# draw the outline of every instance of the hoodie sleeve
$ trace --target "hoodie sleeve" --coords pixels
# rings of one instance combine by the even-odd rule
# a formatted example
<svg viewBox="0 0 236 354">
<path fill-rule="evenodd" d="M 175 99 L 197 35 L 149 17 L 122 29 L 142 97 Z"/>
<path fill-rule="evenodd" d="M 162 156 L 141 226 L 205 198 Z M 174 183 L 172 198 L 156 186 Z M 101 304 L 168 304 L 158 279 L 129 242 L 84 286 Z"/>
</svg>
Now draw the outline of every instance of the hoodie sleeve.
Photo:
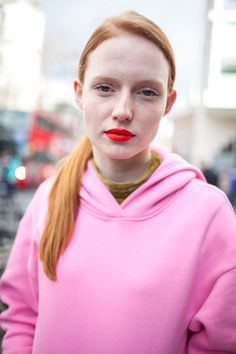
<svg viewBox="0 0 236 354">
<path fill-rule="evenodd" d="M 37 231 L 37 221 L 40 207 L 39 198 L 40 188 L 39 188 L 29 206 L 19 225 L 18 230 L 5 271 L 0 282 L 0 299 L 6 305 L 6 309 L 0 314 L 0 321 L 1 327 L 5 333 L 3 340 L 3 354 L 31 354 L 38 309 L 38 274 L 37 269 L 38 263 L 36 237 Z"/>
<path fill-rule="evenodd" d="M 218 274 L 213 283 L 210 290 L 202 304 L 191 320 L 189 328 L 191 335 L 189 342 L 188 351 L 189 354 L 205 354 L 210 353 L 219 354 L 223 353 L 228 354 L 236 353 L 236 220 L 235 215 L 225 202 L 217 216 L 216 215 L 210 231 L 212 236 L 207 246 L 209 252 L 203 256 L 211 266 L 205 269 L 205 276 L 210 277 L 214 274 Z"/>
</svg>

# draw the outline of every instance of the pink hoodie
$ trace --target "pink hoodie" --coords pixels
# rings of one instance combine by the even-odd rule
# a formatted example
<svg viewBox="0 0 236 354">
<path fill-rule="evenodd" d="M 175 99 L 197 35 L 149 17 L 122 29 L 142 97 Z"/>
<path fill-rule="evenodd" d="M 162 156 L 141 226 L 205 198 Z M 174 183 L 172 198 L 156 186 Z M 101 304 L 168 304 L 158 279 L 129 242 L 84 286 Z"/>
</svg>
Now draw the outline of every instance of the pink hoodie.
<svg viewBox="0 0 236 354">
<path fill-rule="evenodd" d="M 81 202 L 73 238 L 64 255 L 60 258 L 57 270 L 58 281 L 51 281 L 45 275 L 37 255 L 38 244 L 44 224 L 48 192 L 54 179 L 47 180 L 40 186 L 20 224 L 19 229 L 5 273 L 1 281 L 1 300 L 10 306 L 1 316 L 1 323 L 6 332 L 3 344 L 3 354 L 205 354 L 236 353 L 236 226 L 235 215 L 223 192 L 205 183 L 200 172 L 176 155 L 158 150 L 163 160 L 161 165 L 142 186 L 135 190 L 120 206 L 100 180 L 90 162 L 86 169 L 80 194 Z"/>
</svg>

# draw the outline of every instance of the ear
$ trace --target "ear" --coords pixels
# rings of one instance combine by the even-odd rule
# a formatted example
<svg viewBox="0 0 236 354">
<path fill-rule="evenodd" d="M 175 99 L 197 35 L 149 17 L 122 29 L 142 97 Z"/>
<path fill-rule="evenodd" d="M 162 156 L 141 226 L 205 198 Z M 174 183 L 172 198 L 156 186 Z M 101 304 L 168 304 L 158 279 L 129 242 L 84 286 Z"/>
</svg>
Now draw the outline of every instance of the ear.
<svg viewBox="0 0 236 354">
<path fill-rule="evenodd" d="M 164 115 L 168 114 L 170 111 L 176 99 L 177 95 L 176 91 L 174 90 L 172 90 L 168 96 L 165 110 Z"/>
<path fill-rule="evenodd" d="M 75 98 L 77 106 L 82 110 L 82 83 L 80 81 L 76 80 L 74 82 L 74 86 Z"/>
</svg>

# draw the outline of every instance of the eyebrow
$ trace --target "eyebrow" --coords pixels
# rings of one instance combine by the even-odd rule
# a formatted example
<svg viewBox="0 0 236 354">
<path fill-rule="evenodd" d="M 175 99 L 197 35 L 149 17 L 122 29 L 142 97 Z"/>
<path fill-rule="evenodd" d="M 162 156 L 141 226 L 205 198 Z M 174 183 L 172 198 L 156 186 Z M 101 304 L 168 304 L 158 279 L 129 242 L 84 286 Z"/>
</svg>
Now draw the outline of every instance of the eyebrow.
<svg viewBox="0 0 236 354">
<path fill-rule="evenodd" d="M 134 86 L 139 85 L 145 85 L 160 86 L 164 86 L 163 80 L 157 79 L 149 78 L 151 79 L 144 79 L 139 81 L 134 81 Z M 92 82 L 99 81 L 103 81 L 119 83 L 119 80 L 113 77 L 109 76 L 96 76 L 92 78 Z"/>
<path fill-rule="evenodd" d="M 159 86 L 164 86 L 164 84 L 162 80 L 154 79 L 146 79 L 138 81 L 134 84 L 141 85 L 147 85 L 156 86 L 161 87 Z"/>
</svg>

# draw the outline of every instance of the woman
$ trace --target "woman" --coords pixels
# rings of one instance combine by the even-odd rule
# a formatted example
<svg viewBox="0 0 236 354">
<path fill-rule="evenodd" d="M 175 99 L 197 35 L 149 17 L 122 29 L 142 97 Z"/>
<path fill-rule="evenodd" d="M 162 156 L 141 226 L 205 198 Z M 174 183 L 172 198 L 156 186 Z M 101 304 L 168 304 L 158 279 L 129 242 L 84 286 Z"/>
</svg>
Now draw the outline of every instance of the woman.
<svg viewBox="0 0 236 354">
<path fill-rule="evenodd" d="M 134 12 L 129 12 L 105 21 L 90 38 L 82 54 L 79 66 L 79 77 L 74 84 L 76 101 L 83 114 L 87 136 L 63 163 L 56 177 L 48 180 L 40 186 L 21 222 L 6 271 L 1 280 L 1 298 L 9 307 L 1 316 L 2 326 L 6 332 L 3 344 L 3 354 L 23 353 L 48 354 L 159 354 L 236 353 L 236 229 L 235 216 L 228 201 L 222 192 L 206 183 L 200 171 L 176 155 L 168 153 L 157 147 L 150 145 L 157 132 L 160 120 L 170 111 L 176 97 L 174 88 L 175 70 L 174 55 L 168 40 L 159 27 L 148 19 Z"/>
</svg>

